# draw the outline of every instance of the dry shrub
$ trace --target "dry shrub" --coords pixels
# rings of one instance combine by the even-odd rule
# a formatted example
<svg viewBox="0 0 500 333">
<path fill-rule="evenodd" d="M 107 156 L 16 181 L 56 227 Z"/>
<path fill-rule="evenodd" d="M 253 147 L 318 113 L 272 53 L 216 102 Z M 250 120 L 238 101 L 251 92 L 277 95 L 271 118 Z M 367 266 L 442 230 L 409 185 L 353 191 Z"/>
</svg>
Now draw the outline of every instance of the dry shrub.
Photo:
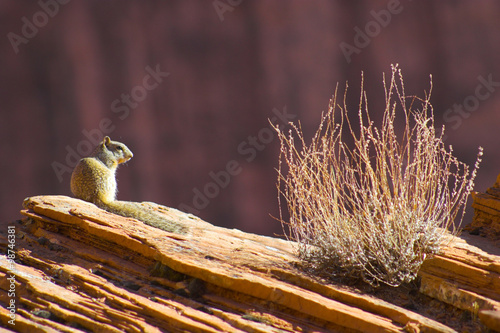
<svg viewBox="0 0 500 333">
<path fill-rule="evenodd" d="M 324 115 L 310 145 L 306 145 L 300 123 L 286 134 L 277 128 L 281 144 L 278 184 L 281 218 L 287 238 L 296 241 L 298 255 L 313 267 L 328 275 L 342 276 L 355 279 L 361 278 L 372 285 L 377 285 L 381 282 L 393 286 L 413 280 L 426 256 L 437 253 L 448 229 L 455 235 L 454 220 L 460 212 L 459 223 L 463 218 L 466 200 L 472 188 L 482 153 L 481 147 L 473 170 L 453 156 L 451 146 L 447 150 L 443 141 L 444 127 L 439 136 L 435 131 L 432 107 L 429 102 L 430 94 L 424 99 L 405 97 L 403 78 L 397 66 L 393 66 L 389 85 L 384 81 L 386 106 L 380 128 L 375 127 L 368 112 L 366 95 L 362 87 L 358 115 L 360 126 L 357 135 L 349 120 L 344 98 L 343 106 L 336 105 L 337 91 L 330 102 L 328 112 Z M 404 116 L 405 126 L 398 134 L 394 126 L 396 114 Z M 290 217 L 289 223 L 283 221 L 283 200 L 286 204 Z M 354 142 L 350 147 L 342 139 L 343 134 L 351 135 Z M 413 104 L 418 104 L 421 110 L 415 110 Z M 340 114 L 338 121 L 335 114 L 338 109 Z"/>
</svg>

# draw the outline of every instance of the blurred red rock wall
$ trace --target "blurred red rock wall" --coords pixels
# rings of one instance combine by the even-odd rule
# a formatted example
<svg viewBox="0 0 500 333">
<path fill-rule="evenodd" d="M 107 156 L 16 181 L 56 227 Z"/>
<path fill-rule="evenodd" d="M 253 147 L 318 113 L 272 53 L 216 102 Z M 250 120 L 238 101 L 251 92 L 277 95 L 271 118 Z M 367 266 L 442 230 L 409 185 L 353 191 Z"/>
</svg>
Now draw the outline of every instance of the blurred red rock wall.
<svg viewBox="0 0 500 333">
<path fill-rule="evenodd" d="M 18 211 L 24 197 L 41 194 L 69 194 L 70 169 L 77 159 L 91 151 L 91 147 L 103 134 L 126 143 L 135 154 L 133 159 L 118 171 L 120 200 L 152 201 L 193 212 L 212 223 L 264 234 L 281 233 L 281 225 L 270 216 L 278 216 L 276 182 L 279 143 L 270 129 L 269 118 L 278 124 L 300 119 L 306 135 L 312 135 L 338 81 L 342 92 L 349 80 L 348 106 L 356 115 L 362 70 L 373 119 L 379 119 L 384 107 L 382 72 L 390 73 L 390 63 L 398 63 L 404 74 L 407 94 L 422 96 L 429 90 L 429 74 L 433 75 L 432 101 L 438 126 L 447 125 L 448 141 L 462 160 L 472 164 L 480 144 L 486 150 L 477 182 L 477 190 L 486 190 L 500 171 L 498 129 L 500 125 L 500 19 L 500 3 L 493 1 L 306 1 L 219 0 L 211 1 L 90 1 L 46 0 L 27 2 L 2 0 L 0 4 L 0 30 L 2 34 L 0 53 L 0 152 L 1 158 L 0 221 L 19 219 Z"/>
</svg>

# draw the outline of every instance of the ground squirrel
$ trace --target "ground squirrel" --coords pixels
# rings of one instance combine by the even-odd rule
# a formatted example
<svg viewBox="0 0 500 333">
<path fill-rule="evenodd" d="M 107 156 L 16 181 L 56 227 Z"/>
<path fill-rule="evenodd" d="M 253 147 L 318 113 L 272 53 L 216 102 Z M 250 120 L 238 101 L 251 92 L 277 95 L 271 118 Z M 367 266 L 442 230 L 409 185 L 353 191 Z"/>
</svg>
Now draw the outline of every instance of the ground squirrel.
<svg viewBox="0 0 500 333">
<path fill-rule="evenodd" d="M 150 211 L 137 202 L 121 201 L 116 200 L 117 184 L 115 175 L 118 165 L 127 161 L 133 157 L 133 154 L 125 144 L 111 140 L 107 135 L 89 157 L 83 158 L 77 164 L 72 174 L 71 181 L 71 191 L 78 198 L 92 203 L 105 210 L 122 216 L 135 218 L 142 221 L 147 224 L 161 229 L 165 231 L 183 233 L 186 229 L 175 222 L 169 221 Z"/>
</svg>

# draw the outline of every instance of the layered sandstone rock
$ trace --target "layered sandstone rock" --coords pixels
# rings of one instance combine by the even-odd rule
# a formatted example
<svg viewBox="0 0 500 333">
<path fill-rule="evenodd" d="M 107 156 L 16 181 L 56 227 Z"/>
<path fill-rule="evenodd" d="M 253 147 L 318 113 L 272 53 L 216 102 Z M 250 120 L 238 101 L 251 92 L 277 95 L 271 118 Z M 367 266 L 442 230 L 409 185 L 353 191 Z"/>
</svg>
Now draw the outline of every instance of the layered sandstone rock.
<svg viewBox="0 0 500 333">
<path fill-rule="evenodd" d="M 486 193 L 472 192 L 473 203 L 472 206 L 474 209 L 474 213 L 473 222 L 466 229 L 473 234 L 481 235 L 495 241 L 500 246 L 500 175 L 499 175 L 494 185 L 487 189 Z"/>
<path fill-rule="evenodd" d="M 188 229 L 187 234 L 179 235 L 156 229 L 136 220 L 107 213 L 86 202 L 62 196 L 40 196 L 26 199 L 22 213 L 27 217 L 21 222 L 13 223 L 0 240 L 0 246 L 7 252 L 0 260 L 0 322 L 8 329 L 24 332 L 82 331 L 103 332 L 388 332 L 433 332 L 478 331 L 485 328 L 500 329 L 498 316 L 500 309 L 500 257 L 471 245 L 463 239 L 452 240 L 444 249 L 443 254 L 427 261 L 421 271 L 421 284 L 399 288 L 381 288 L 376 290 L 333 283 L 304 273 L 293 251 L 293 242 L 217 227 L 188 214 L 151 203 L 143 203 L 169 220 L 184 224 Z M 15 252 L 15 263 L 9 262 L 9 248 Z M 13 313 L 7 307 L 13 298 L 15 307 Z M 15 326 L 8 323 L 15 312 Z M 14 288 L 15 298 L 8 294 Z"/>
</svg>

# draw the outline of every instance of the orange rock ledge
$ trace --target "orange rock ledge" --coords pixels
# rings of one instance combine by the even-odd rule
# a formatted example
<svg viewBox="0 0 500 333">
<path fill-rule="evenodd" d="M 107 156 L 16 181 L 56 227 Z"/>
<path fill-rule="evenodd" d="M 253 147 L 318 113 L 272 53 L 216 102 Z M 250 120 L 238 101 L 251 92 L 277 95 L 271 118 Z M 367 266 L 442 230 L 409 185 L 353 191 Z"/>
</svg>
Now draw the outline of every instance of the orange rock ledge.
<svg viewBox="0 0 500 333">
<path fill-rule="evenodd" d="M 420 273 L 420 287 L 378 288 L 345 286 L 308 275 L 298 268 L 300 263 L 294 254 L 292 242 L 214 226 L 191 215 L 152 203 L 142 203 L 168 220 L 184 224 L 188 229 L 187 234 L 179 235 L 156 229 L 136 220 L 111 214 L 80 200 L 62 196 L 38 196 L 25 199 L 23 213 L 25 218 L 1 229 L 0 244 L 4 254 L 0 256 L 0 324 L 8 330 L 23 332 L 429 332 L 500 330 L 500 255 L 471 245 L 472 240 L 457 238 L 444 248 L 443 253 L 425 262 Z M 14 299 L 15 327 L 8 305 Z M 9 244 L 15 255 L 15 263 L 9 262 Z M 15 243 L 9 236 L 15 228 Z M 9 295 L 14 289 L 15 297 Z"/>
<path fill-rule="evenodd" d="M 486 237 L 493 241 L 500 247 L 500 174 L 499 174 L 493 186 L 487 189 L 486 193 L 472 192 L 471 195 L 473 199 L 472 207 L 474 208 L 474 216 L 471 224 L 466 228 L 469 232 Z"/>
</svg>

